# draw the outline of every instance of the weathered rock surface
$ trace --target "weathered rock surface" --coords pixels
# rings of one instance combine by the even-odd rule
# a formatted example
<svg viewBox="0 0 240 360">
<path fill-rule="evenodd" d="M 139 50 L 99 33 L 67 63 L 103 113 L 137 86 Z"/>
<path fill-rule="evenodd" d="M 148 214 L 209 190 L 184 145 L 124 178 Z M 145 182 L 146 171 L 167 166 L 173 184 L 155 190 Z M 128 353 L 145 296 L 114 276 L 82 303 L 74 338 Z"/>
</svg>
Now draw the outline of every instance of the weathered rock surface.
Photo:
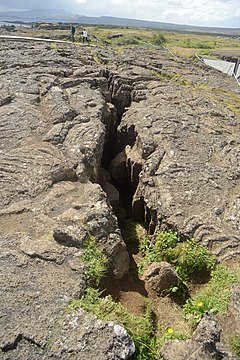
<svg viewBox="0 0 240 360">
<path fill-rule="evenodd" d="M 237 334 L 240 334 L 240 285 L 238 284 L 239 285 L 234 285 L 232 288 L 232 297 L 229 311 L 231 317 L 232 315 L 233 323 L 234 327 Z"/>
<path fill-rule="evenodd" d="M 62 48 L 62 56 L 44 46 L 6 44 L 1 56 L 0 115 L 1 136 L 0 151 L 0 218 L 1 252 L 0 258 L 1 274 L 1 323 L 0 346 L 7 359 L 37 359 L 49 351 L 54 358 L 75 358 L 85 342 L 92 344 L 92 353 L 96 353 L 95 345 L 101 352 L 98 342 L 103 344 L 101 359 L 109 358 L 124 359 L 130 356 L 131 352 L 115 334 L 114 330 L 100 331 L 99 327 L 94 325 L 89 329 L 86 314 L 83 321 L 73 319 L 75 326 L 69 328 L 66 337 L 72 338 L 74 333 L 83 329 L 74 349 L 71 344 L 63 340 L 50 352 L 48 345 L 56 331 L 60 332 L 67 305 L 75 298 L 82 295 L 86 286 L 87 265 L 82 262 L 84 240 L 93 235 L 102 251 L 109 257 L 111 274 L 117 278 L 121 277 L 128 271 L 129 257 L 118 226 L 117 220 L 109 204 L 105 193 L 97 182 L 99 175 L 107 129 L 114 125 L 114 116 L 106 98 L 102 95 L 107 87 L 107 80 L 100 77 L 96 80 L 95 75 L 86 79 L 74 73 L 83 62 L 69 60 L 67 56 L 73 57 L 72 50 Z M 102 329 L 111 326 L 102 323 Z M 131 342 L 126 334 L 126 341 Z"/>
<path fill-rule="evenodd" d="M 239 86 L 235 93 L 228 90 L 228 94 L 218 97 L 218 91 L 227 94 L 225 84 L 219 84 L 222 90 L 217 90 L 207 77 L 209 91 L 200 90 L 194 82 L 190 85 L 174 85 L 169 79 L 163 78 L 159 81 L 153 80 L 145 83 L 145 99 L 138 102 L 132 102 L 130 109 L 125 113 L 118 128 L 118 146 L 121 151 L 131 145 L 131 151 L 126 158 L 127 172 L 132 175 L 136 173 L 132 180 L 133 198 L 133 216 L 146 222 L 151 233 L 160 228 L 170 228 L 176 230 L 186 238 L 193 237 L 200 240 L 205 245 L 221 260 L 239 257 L 240 251 L 239 227 L 240 221 L 240 171 L 240 142 L 239 133 L 240 125 L 239 116 L 221 103 L 221 99 L 227 103 L 232 98 L 237 97 L 235 105 L 239 107 Z M 195 77 L 195 70 L 189 67 L 190 78 Z M 209 93 L 211 88 L 213 95 Z M 138 167 L 138 173 L 134 170 Z"/>
<path fill-rule="evenodd" d="M 186 237 L 197 237 L 223 260 L 239 256 L 239 207 L 240 203 L 239 166 L 239 117 L 224 104 L 238 99 L 239 89 L 234 80 L 191 60 L 169 58 L 169 54 L 158 50 L 126 49 L 124 55 L 115 53 L 113 49 L 83 48 L 71 44 L 52 46 L 48 44 L 2 42 L 1 47 L 0 70 L 0 214 L 1 255 L 0 340 L 1 357 L 5 359 L 76 359 L 81 353 L 81 359 L 127 359 L 133 352 L 131 340 L 117 325 L 101 322 L 82 312 L 66 315 L 66 307 L 73 298 L 81 296 L 86 288 L 86 265 L 83 261 L 83 243 L 89 235 L 95 236 L 99 246 L 110 260 L 110 274 L 118 279 L 128 271 L 129 258 L 113 210 L 124 191 L 130 194 L 133 216 L 144 221 L 152 233 L 159 228 L 173 228 Z M 111 162 L 110 171 L 115 182 L 111 184 L 111 176 L 102 170 L 102 164 L 106 169 Z"/>
<path fill-rule="evenodd" d="M 174 286 L 177 286 L 181 281 L 177 273 L 172 265 L 166 262 L 162 261 L 163 262 L 155 262 L 151 263 L 144 273 L 143 278 L 147 283 L 150 287 L 153 290 L 159 295 Z"/>
<path fill-rule="evenodd" d="M 127 359 L 134 353 L 135 349 L 134 343 L 123 327 L 117 324 L 110 322 L 104 322 L 97 319 L 96 317 L 90 316 L 81 309 L 76 313 L 65 315 L 65 318 L 59 318 L 55 327 L 49 334 L 49 339 L 47 344 L 37 343 L 32 335 L 24 331 L 17 334 L 12 334 L 12 344 L 6 344 L 0 359 L 9 359 L 9 351 L 11 354 L 11 359 L 63 359 L 75 359 L 80 358 L 84 360 L 95 359 L 97 353 L 99 359 L 103 360 L 107 359 L 111 360 L 114 359 L 118 360 Z"/>
<path fill-rule="evenodd" d="M 164 345 L 161 351 L 161 356 L 166 360 L 182 360 L 186 359 L 199 360 L 199 359 L 204 360 L 220 359 L 225 360 L 238 360 L 238 357 L 222 348 L 220 341 L 220 336 L 221 330 L 215 318 L 209 316 L 205 316 L 200 323 L 194 333 L 192 339 L 187 341 L 177 340 L 167 341 Z"/>
</svg>

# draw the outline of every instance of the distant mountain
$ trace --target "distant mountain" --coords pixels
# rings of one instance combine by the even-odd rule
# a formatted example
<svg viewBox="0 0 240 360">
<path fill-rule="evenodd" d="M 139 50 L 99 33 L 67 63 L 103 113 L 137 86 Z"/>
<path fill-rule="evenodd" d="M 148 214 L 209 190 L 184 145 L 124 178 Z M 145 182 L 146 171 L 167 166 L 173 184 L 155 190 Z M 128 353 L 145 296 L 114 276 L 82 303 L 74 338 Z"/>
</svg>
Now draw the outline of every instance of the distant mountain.
<svg viewBox="0 0 240 360">
<path fill-rule="evenodd" d="M 161 22 L 132 19 L 113 17 L 106 16 L 96 17 L 90 17 L 82 15 L 72 14 L 62 9 L 42 9 L 36 9 L 25 11 L 18 11 L 0 12 L 0 21 L 12 21 L 33 22 L 37 21 L 50 22 L 74 22 L 83 24 L 94 25 L 101 25 L 122 26 L 148 28 L 168 30 L 177 31 L 200 32 L 224 34 L 233 35 L 240 35 L 240 28 L 232 28 L 210 27 L 199 26 L 183 25 Z"/>
<path fill-rule="evenodd" d="M 16 11 L 0 12 L 0 20 L 3 21 L 24 21 L 28 22 L 41 21 L 50 21 L 54 22 L 63 21 L 70 21 L 75 19 L 75 18 L 79 16 L 80 15 L 75 15 L 68 12 L 62 9 L 50 9 L 38 8 L 40 9 L 35 9 L 23 11 Z"/>
<path fill-rule="evenodd" d="M 90 24 L 109 25 L 122 26 L 137 27 L 148 28 L 169 30 L 176 31 L 187 31 L 219 33 L 232 34 L 240 35 L 240 28 L 232 28 L 210 27 L 199 26 L 185 25 L 176 24 L 161 22 L 152 21 L 133 19 L 121 18 L 105 16 L 97 17 L 78 16 L 76 19 L 79 23 Z"/>
</svg>

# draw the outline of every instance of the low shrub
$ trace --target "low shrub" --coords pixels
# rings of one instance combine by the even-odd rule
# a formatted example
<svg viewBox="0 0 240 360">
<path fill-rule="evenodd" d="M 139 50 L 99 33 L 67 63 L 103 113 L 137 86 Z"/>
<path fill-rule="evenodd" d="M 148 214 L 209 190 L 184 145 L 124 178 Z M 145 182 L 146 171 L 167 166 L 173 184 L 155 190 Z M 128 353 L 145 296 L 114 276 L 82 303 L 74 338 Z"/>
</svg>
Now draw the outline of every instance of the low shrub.
<svg viewBox="0 0 240 360">
<path fill-rule="evenodd" d="M 169 251 L 167 255 L 169 262 L 175 265 L 177 271 L 182 278 L 182 279 L 187 280 L 195 273 L 204 270 L 210 271 L 215 267 L 216 261 L 210 253 L 208 249 L 200 244 L 197 240 L 192 239 L 181 243 L 178 243 L 175 248 Z"/>
<path fill-rule="evenodd" d="M 161 46 L 166 44 L 167 40 L 163 34 L 159 33 L 154 33 L 152 41 L 152 44 L 157 46 Z"/>
</svg>

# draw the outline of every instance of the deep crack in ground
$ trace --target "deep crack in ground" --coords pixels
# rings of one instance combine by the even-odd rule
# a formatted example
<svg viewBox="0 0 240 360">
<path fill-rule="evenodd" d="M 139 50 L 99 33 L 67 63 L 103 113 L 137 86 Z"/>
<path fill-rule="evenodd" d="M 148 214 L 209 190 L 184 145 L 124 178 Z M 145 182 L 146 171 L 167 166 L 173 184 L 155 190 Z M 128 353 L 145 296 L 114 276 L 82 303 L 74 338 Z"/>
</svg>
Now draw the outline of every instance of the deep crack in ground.
<svg viewBox="0 0 240 360">
<path fill-rule="evenodd" d="M 129 224 L 134 221 L 142 222 L 143 216 L 133 218 L 132 209 L 132 204 L 134 192 L 131 182 L 128 169 L 126 164 L 122 176 L 127 179 L 123 185 L 111 176 L 111 183 L 118 192 L 119 194 L 119 200 L 118 204 L 112 204 L 113 210 L 118 219 L 118 223 L 130 257 L 129 271 L 120 279 L 115 279 L 111 276 L 106 277 L 101 284 L 101 288 L 104 290 L 103 295 L 111 295 L 115 301 L 119 302 L 127 308 L 131 313 L 138 314 L 142 314 L 145 312 L 146 304 L 146 298 L 148 297 L 148 293 L 145 288 L 145 282 L 139 278 L 137 265 L 141 259 L 141 256 L 138 249 L 138 244 L 130 242 L 126 231 Z M 126 138 L 123 140 L 118 138 L 117 126 L 120 125 L 122 116 L 125 110 L 117 109 L 118 115 L 118 122 L 116 127 L 108 137 L 104 147 L 102 162 L 103 168 L 110 174 L 111 163 L 124 149 L 125 145 L 133 145 L 133 134 L 126 134 Z M 117 106 L 118 102 L 115 102 L 114 106 Z"/>
</svg>

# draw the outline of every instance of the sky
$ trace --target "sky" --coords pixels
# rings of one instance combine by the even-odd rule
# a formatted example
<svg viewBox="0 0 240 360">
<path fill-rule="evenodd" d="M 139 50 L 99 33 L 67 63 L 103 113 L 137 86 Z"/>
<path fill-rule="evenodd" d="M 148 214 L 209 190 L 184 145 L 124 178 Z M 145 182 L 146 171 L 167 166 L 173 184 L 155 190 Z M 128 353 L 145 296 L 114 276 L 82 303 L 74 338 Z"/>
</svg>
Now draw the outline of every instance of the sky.
<svg viewBox="0 0 240 360">
<path fill-rule="evenodd" d="M 24 10 L 40 8 L 53 9 L 63 9 L 71 13 L 75 13 L 80 15 L 93 16 L 109 16 L 147 20 L 156 21 L 179 24 L 183 24 L 203 26 L 235 27 L 240 28 L 240 0 L 0 0 L 0 11 L 19 10 Z"/>
</svg>

